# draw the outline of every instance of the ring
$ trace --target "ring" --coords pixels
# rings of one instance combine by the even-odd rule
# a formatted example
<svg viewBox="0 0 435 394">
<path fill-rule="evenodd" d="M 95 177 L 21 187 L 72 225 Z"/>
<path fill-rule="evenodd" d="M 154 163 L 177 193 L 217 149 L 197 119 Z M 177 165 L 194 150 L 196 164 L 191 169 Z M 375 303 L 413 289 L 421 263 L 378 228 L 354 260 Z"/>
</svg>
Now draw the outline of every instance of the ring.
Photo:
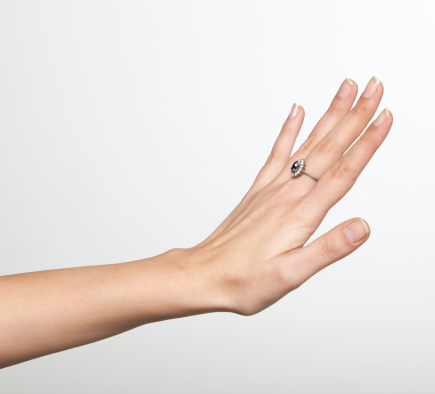
<svg viewBox="0 0 435 394">
<path fill-rule="evenodd" d="M 291 168 L 291 173 L 292 177 L 297 177 L 303 174 L 307 175 L 311 178 L 317 182 L 318 180 L 319 179 L 311 175 L 304 171 L 305 169 L 305 159 L 301 159 L 294 162 Z"/>
</svg>

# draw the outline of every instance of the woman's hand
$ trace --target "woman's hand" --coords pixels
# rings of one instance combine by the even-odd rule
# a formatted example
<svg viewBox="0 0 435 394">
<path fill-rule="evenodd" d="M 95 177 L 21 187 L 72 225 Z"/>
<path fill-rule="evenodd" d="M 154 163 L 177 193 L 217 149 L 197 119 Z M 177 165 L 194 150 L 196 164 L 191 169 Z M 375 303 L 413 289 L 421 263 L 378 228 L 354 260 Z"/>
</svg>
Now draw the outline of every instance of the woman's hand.
<svg viewBox="0 0 435 394">
<path fill-rule="evenodd" d="M 317 228 L 330 208 L 344 196 L 386 136 L 392 124 L 391 114 L 386 110 L 369 127 L 358 141 L 344 154 L 347 149 L 364 129 L 377 109 L 383 93 L 382 83 L 373 78 L 355 107 L 350 111 L 358 90 L 355 83 L 344 82 L 329 108 L 300 149 L 289 158 L 295 140 L 303 120 L 303 108 L 295 106 L 285 123 L 268 159 L 251 188 L 241 202 L 222 224 L 205 240 L 195 247 L 186 249 L 173 249 L 154 257 L 123 263 L 59 269 L 0 276 L 0 368 L 103 339 L 151 322 L 215 311 L 229 311 L 245 315 L 251 315 L 267 307 L 301 284 L 321 269 L 354 251 L 368 238 L 369 229 L 361 219 L 353 219 L 343 223 L 308 245 L 304 245 Z M 290 168 L 295 159 L 306 158 L 307 172 L 319 178 L 318 182 L 305 175 L 292 179 Z"/>
<path fill-rule="evenodd" d="M 368 239 L 370 230 L 366 222 L 358 218 L 347 220 L 307 245 L 304 245 L 318 227 L 329 210 L 348 192 L 392 127 L 392 114 L 386 108 L 353 145 L 353 143 L 364 130 L 377 110 L 383 94 L 383 84 L 373 76 L 356 104 L 352 109 L 358 90 L 356 83 L 348 79 L 344 81 L 327 111 L 316 125 L 306 141 L 292 154 L 293 146 L 304 119 L 304 109 L 295 104 L 280 133 L 266 162 L 248 192 L 237 207 L 211 235 L 197 246 L 187 250 L 191 253 L 194 271 L 203 267 L 219 285 L 223 308 L 244 315 L 252 315 L 266 308 L 303 283 L 320 270 L 353 252 Z M 290 169 L 294 161 L 305 157 L 308 173 L 318 178 L 318 183 L 305 174 L 292 179 Z"/>
</svg>

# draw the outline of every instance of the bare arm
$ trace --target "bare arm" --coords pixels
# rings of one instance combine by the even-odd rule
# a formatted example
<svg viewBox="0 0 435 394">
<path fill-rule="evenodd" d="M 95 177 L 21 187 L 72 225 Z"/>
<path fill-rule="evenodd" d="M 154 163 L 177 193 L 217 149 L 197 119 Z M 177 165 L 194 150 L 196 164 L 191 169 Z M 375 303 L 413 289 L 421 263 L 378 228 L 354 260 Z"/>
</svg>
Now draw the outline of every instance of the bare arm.
<svg viewBox="0 0 435 394">
<path fill-rule="evenodd" d="M 197 266 L 191 270 L 189 251 L 181 249 L 174 249 L 155 257 L 126 263 L 72 268 L 25 273 L 0 277 L 0 367 L 5 367 L 45 355 L 97 341 L 123 332 L 147 323 L 173 318 L 227 309 L 224 300 L 220 306 L 220 295 L 212 289 L 217 286 L 217 282 Z"/>
</svg>

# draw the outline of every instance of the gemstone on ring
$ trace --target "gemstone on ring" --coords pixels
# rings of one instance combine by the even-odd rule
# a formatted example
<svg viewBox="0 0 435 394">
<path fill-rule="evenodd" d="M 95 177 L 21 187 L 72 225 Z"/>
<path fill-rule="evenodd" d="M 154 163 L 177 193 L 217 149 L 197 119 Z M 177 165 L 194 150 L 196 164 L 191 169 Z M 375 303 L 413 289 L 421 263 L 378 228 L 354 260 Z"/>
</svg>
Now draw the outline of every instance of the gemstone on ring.
<svg viewBox="0 0 435 394">
<path fill-rule="evenodd" d="M 295 177 L 300 176 L 305 168 L 305 160 L 303 159 L 301 159 L 294 162 L 291 168 L 291 173 L 292 177 Z"/>
</svg>

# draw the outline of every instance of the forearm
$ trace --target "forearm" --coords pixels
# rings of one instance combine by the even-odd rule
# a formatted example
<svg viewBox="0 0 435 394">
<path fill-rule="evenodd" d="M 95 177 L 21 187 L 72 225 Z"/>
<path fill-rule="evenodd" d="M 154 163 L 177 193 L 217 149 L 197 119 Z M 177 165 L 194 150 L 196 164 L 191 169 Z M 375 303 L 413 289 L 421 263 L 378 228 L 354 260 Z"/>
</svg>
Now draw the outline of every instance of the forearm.
<svg viewBox="0 0 435 394">
<path fill-rule="evenodd" d="M 196 264 L 193 270 L 193 255 L 188 249 L 175 249 L 162 254 L 146 259 L 124 263 L 51 270 L 4 276 L 0 278 L 0 367 L 4 367 L 49 354 L 97 341 L 123 332 L 147 323 L 173 318 L 227 309 L 226 304 L 222 299 L 207 271 L 206 264 Z"/>
</svg>

